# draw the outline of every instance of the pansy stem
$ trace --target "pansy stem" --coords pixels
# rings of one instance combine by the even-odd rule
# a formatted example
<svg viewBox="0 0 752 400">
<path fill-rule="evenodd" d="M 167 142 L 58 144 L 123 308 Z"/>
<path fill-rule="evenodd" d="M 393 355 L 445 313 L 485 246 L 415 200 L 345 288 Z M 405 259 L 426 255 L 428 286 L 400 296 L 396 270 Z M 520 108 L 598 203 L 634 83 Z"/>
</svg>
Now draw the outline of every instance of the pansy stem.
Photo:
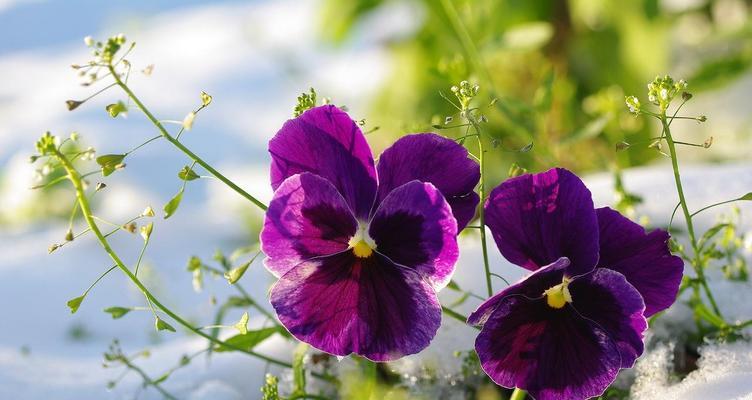
<svg viewBox="0 0 752 400">
<path fill-rule="evenodd" d="M 527 392 L 519 388 L 515 388 L 510 397 L 509 400 L 523 400 L 526 398 Z"/>
<path fill-rule="evenodd" d="M 113 65 L 109 65 L 108 68 L 112 74 L 116 83 L 138 107 L 159 131 L 163 137 L 214 176 L 236 192 L 251 202 L 265 212 L 268 207 L 266 205 L 244 190 L 236 184 L 212 167 L 186 147 L 179 141 L 167 132 L 162 124 L 145 106 L 136 96 L 128 86 L 121 80 L 120 76 L 116 73 Z"/>
<path fill-rule="evenodd" d="M 82 214 L 91 231 L 96 237 L 102 247 L 119 268 L 136 286 L 141 291 L 148 301 L 162 311 L 176 322 L 195 334 L 203 337 L 213 343 L 253 356 L 269 363 L 288 368 L 293 367 L 290 363 L 257 353 L 253 351 L 239 347 L 215 338 L 195 327 L 160 302 L 145 286 L 139 279 L 124 263 L 112 248 L 96 223 L 92 214 L 88 199 L 86 195 L 82 180 L 80 175 L 71 162 L 59 150 L 55 150 L 55 155 L 59 160 L 74 188 Z"/>
<path fill-rule="evenodd" d="M 717 315 L 722 316 L 721 312 L 707 283 L 705 275 L 700 252 L 694 229 L 692 217 L 687 204 L 683 189 L 676 150 L 676 143 L 673 139 L 669 126 L 670 124 L 664 109 L 659 117 L 661 121 L 665 137 L 669 150 L 677 192 L 687 228 L 688 234 L 694 254 L 694 259 L 691 263 L 697 276 L 697 280 L 703 289 L 714 311 Z"/>
</svg>

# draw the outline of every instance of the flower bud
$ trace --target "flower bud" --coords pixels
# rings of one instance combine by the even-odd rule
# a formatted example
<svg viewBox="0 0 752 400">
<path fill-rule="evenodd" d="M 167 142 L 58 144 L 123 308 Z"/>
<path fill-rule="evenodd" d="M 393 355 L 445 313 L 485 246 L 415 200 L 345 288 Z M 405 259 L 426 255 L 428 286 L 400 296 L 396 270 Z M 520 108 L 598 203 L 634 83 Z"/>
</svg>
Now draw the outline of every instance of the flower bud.
<svg viewBox="0 0 752 400">
<path fill-rule="evenodd" d="M 92 37 L 91 36 L 87 36 L 84 38 L 84 42 L 86 46 L 91 47 L 94 43 L 94 41 Z"/>
<path fill-rule="evenodd" d="M 189 112 L 191 113 L 187 114 L 182 123 L 182 127 L 186 130 L 191 130 L 192 127 L 194 122 L 195 117 L 195 113 L 193 112 Z"/>
</svg>

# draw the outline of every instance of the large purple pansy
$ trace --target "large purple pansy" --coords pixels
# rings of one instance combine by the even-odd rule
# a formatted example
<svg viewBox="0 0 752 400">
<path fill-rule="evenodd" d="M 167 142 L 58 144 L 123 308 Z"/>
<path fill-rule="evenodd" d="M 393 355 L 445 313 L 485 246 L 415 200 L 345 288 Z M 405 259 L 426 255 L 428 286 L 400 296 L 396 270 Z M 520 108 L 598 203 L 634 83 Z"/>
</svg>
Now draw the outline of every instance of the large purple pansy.
<svg viewBox="0 0 752 400">
<path fill-rule="evenodd" d="M 370 148 L 356 123 L 343 111 L 331 105 L 314 108 L 287 122 L 268 144 L 272 157 L 271 180 L 275 193 L 267 211 L 261 236 L 262 249 L 267 256 L 265 265 L 279 280 L 271 290 L 271 302 L 282 324 L 297 338 L 329 353 L 342 356 L 355 353 L 375 361 L 387 361 L 419 352 L 429 344 L 440 324 L 442 311 L 435 293 L 449 283 L 458 255 L 456 235 L 473 217 L 479 198 L 473 191 L 479 179 L 479 166 L 468 158 L 467 150 L 453 141 L 434 134 L 417 134 L 404 137 L 383 153 L 375 166 Z"/>
<path fill-rule="evenodd" d="M 539 400 L 567 398 L 582 399 L 599 395 L 615 378 L 620 368 L 630 368 L 643 350 L 642 335 L 647 326 L 645 318 L 670 306 L 676 297 L 683 270 L 683 260 L 670 254 L 667 244 L 668 234 L 660 229 L 647 234 L 643 228 L 608 208 L 595 209 L 589 191 L 578 177 L 564 169 L 553 169 L 544 173 L 522 176 L 508 180 L 493 190 L 485 205 L 486 221 L 502 254 L 513 263 L 534 271 L 531 275 L 483 303 L 469 318 L 468 323 L 484 326 L 476 341 L 476 349 L 485 372 L 500 386 L 524 388 Z"/>
</svg>

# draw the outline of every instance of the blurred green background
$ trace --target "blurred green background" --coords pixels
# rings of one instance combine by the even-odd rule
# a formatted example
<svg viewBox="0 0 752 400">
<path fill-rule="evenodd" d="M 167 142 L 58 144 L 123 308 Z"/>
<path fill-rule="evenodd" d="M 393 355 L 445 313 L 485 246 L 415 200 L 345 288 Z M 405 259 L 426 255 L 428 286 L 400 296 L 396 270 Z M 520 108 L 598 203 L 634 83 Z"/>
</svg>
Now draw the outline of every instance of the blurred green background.
<svg viewBox="0 0 752 400">
<path fill-rule="evenodd" d="M 623 96 L 635 94 L 647 103 L 645 85 L 657 75 L 667 73 L 689 81 L 689 89 L 698 99 L 718 92 L 745 76 L 752 62 L 752 26 L 748 15 L 752 1 L 639 0 L 627 1 L 605 0 L 535 1 L 516 0 L 426 0 L 418 2 L 424 16 L 421 26 L 411 35 L 389 45 L 395 59 L 390 77 L 373 102 L 372 117 L 381 123 L 381 131 L 369 138 L 385 147 L 396 133 L 430 130 L 455 111 L 439 94 L 439 90 L 451 96 L 449 87 L 464 79 L 481 86 L 480 107 L 486 106 L 493 97 L 500 100 L 487 110 L 486 134 L 498 141 L 497 151 L 489 152 L 491 183 L 505 178 L 511 162 L 535 171 L 559 165 L 581 172 L 612 170 L 647 164 L 662 155 L 648 146 L 650 137 L 659 135 L 659 126 L 628 114 Z M 391 1 L 374 0 L 327 0 L 322 10 L 321 31 L 328 40 L 341 43 L 364 16 Z M 686 135 L 702 143 L 709 134 L 728 142 L 749 143 L 749 129 L 742 124 L 707 133 L 707 128 L 689 127 Z M 746 156 L 733 151 L 695 156 L 701 158 L 732 159 Z M 616 142 L 638 143 L 627 151 L 615 153 Z M 529 143 L 535 144 L 530 152 L 514 152 Z M 713 122 L 713 109 L 702 110 Z M 457 130 L 443 133 L 462 136 Z"/>
</svg>

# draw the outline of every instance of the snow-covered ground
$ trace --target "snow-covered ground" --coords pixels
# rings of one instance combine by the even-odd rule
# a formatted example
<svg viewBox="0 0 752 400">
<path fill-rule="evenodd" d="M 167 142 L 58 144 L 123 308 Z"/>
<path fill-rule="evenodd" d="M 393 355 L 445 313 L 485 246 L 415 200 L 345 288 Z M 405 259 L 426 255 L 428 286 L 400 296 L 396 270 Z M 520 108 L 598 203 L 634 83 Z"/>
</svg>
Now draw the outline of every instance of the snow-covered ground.
<svg viewBox="0 0 752 400">
<path fill-rule="evenodd" d="M 104 279 L 87 297 L 77 314 L 71 316 L 64 303 L 77 295 L 110 263 L 92 238 L 81 239 L 51 255 L 46 255 L 46 246 L 63 235 L 64 226 L 52 225 L 5 236 L 0 245 L 3 262 L 0 271 L 0 296 L 4 305 L 3 318 L 4 329 L 0 330 L 0 398 L 29 399 L 48 398 L 51 392 L 59 399 L 132 398 L 139 392 L 140 379 L 132 374 L 111 391 L 105 389 L 106 383 L 121 372 L 101 368 L 102 355 L 112 338 L 119 338 L 127 353 L 149 348 L 152 355 L 141 362 L 145 370 L 156 376 L 176 363 L 181 355 L 201 349 L 202 341 L 179 334 L 154 334 L 150 314 L 134 312 L 115 322 L 100 310 L 108 306 L 143 304 L 124 277 L 116 273 Z M 196 255 L 209 259 L 216 245 L 230 250 L 232 241 L 243 232 L 238 227 L 216 218 L 212 208 L 200 203 L 181 210 L 167 222 L 157 221 L 154 243 L 146 255 L 151 266 L 149 283 L 159 295 L 187 317 L 207 324 L 212 310 L 209 297 L 227 295 L 231 289 L 223 280 L 209 281 L 202 294 L 194 294 L 185 264 L 188 255 Z M 661 379 L 667 352 L 659 348 L 648 353 L 637 369 L 638 385 L 649 387 L 640 398 L 698 398 L 731 399 L 752 393 L 752 347 L 743 343 L 730 346 L 711 346 L 702 350 L 700 369 L 678 385 Z M 202 357 L 175 373 L 164 386 L 184 398 L 256 398 L 266 369 L 276 370 L 246 356 L 222 354 L 207 363 Z M 685 169 L 686 191 L 695 207 L 741 194 L 752 187 L 752 164 L 690 166 Z M 627 171 L 626 186 L 644 196 L 648 206 L 637 209 L 658 223 L 664 221 L 674 205 L 671 176 L 667 164 Z M 447 318 L 435 342 L 420 355 L 406 358 L 400 368 L 407 371 L 422 362 L 437 366 L 449 374 L 459 366 L 451 351 L 471 349 L 475 331 Z M 462 255 L 454 278 L 461 287 L 481 294 L 484 287 L 479 245 L 475 237 L 462 237 Z M 747 319 L 752 317 L 752 287 L 747 283 L 731 283 L 714 280 L 721 307 L 731 318 Z M 241 282 L 262 299 L 272 279 L 257 261 Z M 586 178 L 599 206 L 612 203 L 610 176 L 601 175 Z M 521 278 L 524 271 L 503 261 L 494 247 L 491 261 L 495 271 L 512 281 Z M 258 351 L 282 358 L 289 358 L 293 346 L 277 337 L 262 344 Z M 208 203 L 243 204 L 237 195 L 218 186 L 211 188 Z M 135 257 L 141 239 L 125 235 L 114 243 L 122 253 Z M 677 304 L 664 319 L 689 322 L 690 315 L 683 304 Z M 469 301 L 458 309 L 464 313 L 469 313 L 478 302 Z M 148 391 L 138 398 L 161 398 L 156 392 Z M 744 214 L 752 214 L 752 206 L 740 204 Z M 710 215 L 699 224 L 706 228 L 714 219 Z M 441 295 L 449 301 L 457 295 L 447 291 Z M 136 214 L 142 205 L 136 200 L 131 210 Z M 85 332 L 82 338 L 74 339 L 75 330 Z M 251 179 L 258 185 L 265 185 L 264 180 Z M 259 326 L 260 319 L 252 318 L 252 325 Z M 744 226 L 748 232 L 752 225 L 748 222 Z"/>
</svg>

